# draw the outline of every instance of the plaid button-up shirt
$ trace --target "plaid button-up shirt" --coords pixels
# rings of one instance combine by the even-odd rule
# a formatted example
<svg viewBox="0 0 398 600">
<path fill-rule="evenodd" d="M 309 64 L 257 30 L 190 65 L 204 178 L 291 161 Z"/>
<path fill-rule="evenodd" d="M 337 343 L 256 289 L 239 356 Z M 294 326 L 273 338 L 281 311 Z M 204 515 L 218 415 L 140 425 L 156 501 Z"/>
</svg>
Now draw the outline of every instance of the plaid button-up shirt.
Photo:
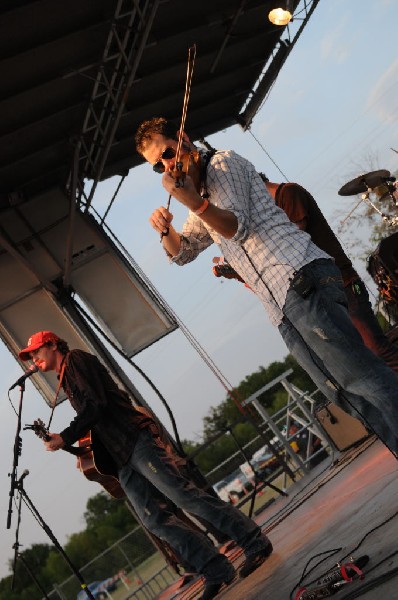
<svg viewBox="0 0 398 600">
<path fill-rule="evenodd" d="M 232 151 L 219 151 L 211 159 L 207 168 L 207 186 L 210 202 L 216 206 L 234 213 L 238 222 L 238 228 L 234 237 L 228 240 L 222 237 L 190 211 L 181 233 L 181 243 L 180 252 L 170 260 L 176 264 L 183 265 L 195 259 L 199 253 L 215 242 L 226 259 L 262 301 L 274 325 L 279 325 L 283 317 L 282 311 L 291 279 L 302 266 L 320 258 L 331 258 L 326 253 L 313 244 L 309 235 L 290 222 L 284 211 L 277 207 L 253 165 L 247 160 Z"/>
</svg>

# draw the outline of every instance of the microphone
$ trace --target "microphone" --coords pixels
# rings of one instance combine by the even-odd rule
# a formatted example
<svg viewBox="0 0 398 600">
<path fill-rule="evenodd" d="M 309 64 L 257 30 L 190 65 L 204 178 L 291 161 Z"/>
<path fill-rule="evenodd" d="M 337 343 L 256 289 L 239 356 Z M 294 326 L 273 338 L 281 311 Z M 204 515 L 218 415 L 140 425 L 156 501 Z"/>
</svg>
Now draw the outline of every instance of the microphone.
<svg viewBox="0 0 398 600">
<path fill-rule="evenodd" d="M 29 470 L 27 469 L 25 469 L 22 474 L 18 481 L 19 484 L 22 483 L 22 482 L 25 477 L 29 475 Z"/>
<path fill-rule="evenodd" d="M 35 365 L 32 365 L 27 372 L 22 375 L 9 389 L 9 391 L 10 391 L 19 385 L 22 385 L 27 378 L 31 377 L 34 373 L 38 372 L 39 368 Z"/>
</svg>

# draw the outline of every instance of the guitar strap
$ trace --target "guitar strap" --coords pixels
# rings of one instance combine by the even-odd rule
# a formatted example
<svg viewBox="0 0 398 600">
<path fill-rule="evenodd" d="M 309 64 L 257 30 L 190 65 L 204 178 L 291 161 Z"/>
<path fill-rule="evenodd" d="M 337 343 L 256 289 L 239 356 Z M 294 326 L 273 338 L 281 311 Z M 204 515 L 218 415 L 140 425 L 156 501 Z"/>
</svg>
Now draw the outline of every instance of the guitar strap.
<svg viewBox="0 0 398 600">
<path fill-rule="evenodd" d="M 280 183 L 275 193 L 275 201 L 278 206 L 279 206 L 279 201 L 278 203 L 279 198 L 279 194 L 280 194 L 282 190 L 285 185 L 285 183 Z"/>
<path fill-rule="evenodd" d="M 66 355 L 63 359 L 60 372 L 58 384 L 52 406 L 51 414 L 47 428 L 49 431 L 52 420 L 57 400 L 62 384 L 65 369 L 66 365 Z"/>
<path fill-rule="evenodd" d="M 207 187 L 207 168 L 212 156 L 218 151 L 214 148 L 210 147 L 211 149 L 206 152 L 205 154 L 201 154 L 200 173 L 200 194 L 203 199 L 206 199 L 210 197 Z"/>
</svg>

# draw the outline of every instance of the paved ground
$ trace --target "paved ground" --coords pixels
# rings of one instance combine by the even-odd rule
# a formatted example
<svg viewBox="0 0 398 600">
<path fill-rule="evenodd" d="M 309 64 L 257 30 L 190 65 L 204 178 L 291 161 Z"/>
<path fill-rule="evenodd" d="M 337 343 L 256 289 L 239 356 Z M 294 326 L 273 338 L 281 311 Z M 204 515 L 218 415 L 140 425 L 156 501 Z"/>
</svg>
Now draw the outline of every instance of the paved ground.
<svg viewBox="0 0 398 600">
<path fill-rule="evenodd" d="M 365 555 L 369 556 L 369 562 L 364 568 L 365 579 L 345 584 L 333 597 L 339 600 L 358 598 L 365 600 L 398 600 L 398 465 L 396 460 L 380 442 L 370 438 L 359 447 L 337 455 L 334 464 L 327 460 L 289 489 L 289 497 L 281 497 L 256 518 L 274 544 L 274 553 L 258 570 L 245 580 L 237 580 L 217 596 L 217 600 L 293 600 L 305 568 L 311 571 L 299 587 L 307 587 L 307 600 L 322 596 L 310 596 L 309 591 L 317 587 L 317 579 L 335 566 L 338 561 L 347 562 L 352 555 L 355 560 Z M 169 595 L 169 599 L 188 600 L 201 597 L 202 585 L 200 580 Z M 237 551 L 231 556 L 237 569 L 242 561 L 242 555 Z"/>
</svg>

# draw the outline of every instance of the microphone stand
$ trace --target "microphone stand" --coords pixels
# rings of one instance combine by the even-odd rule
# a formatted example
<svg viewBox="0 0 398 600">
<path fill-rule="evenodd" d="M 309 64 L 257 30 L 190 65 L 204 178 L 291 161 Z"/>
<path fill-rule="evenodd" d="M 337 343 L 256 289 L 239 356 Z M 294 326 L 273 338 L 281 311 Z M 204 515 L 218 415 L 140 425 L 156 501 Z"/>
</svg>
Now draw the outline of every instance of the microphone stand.
<svg viewBox="0 0 398 600">
<path fill-rule="evenodd" d="M 25 475 L 22 475 L 15 487 L 17 488 L 20 494 L 20 504 L 22 499 L 23 499 L 25 503 L 30 509 L 32 513 L 35 517 L 56 548 L 63 557 L 80 583 L 81 590 L 84 590 L 87 596 L 91 600 L 95 600 L 95 598 L 85 582 L 80 572 L 74 565 L 58 541 L 50 528 L 43 519 L 29 497 L 23 486 L 23 479 Z M 15 543 L 15 558 L 18 554 L 18 542 Z M 17 531 L 19 531 L 20 515 L 19 516 Z"/>
<path fill-rule="evenodd" d="M 13 576 L 11 584 L 11 591 L 13 591 L 15 582 L 17 560 L 20 560 L 31 577 L 41 592 L 45 600 L 51 600 L 40 583 L 35 575 L 25 560 L 22 554 L 19 553 L 19 532 L 21 520 L 22 495 L 20 492 L 19 496 L 18 509 L 18 516 L 16 534 L 16 539 L 15 543 L 13 547 L 15 549 L 14 556 L 12 571 L 13 571 Z M 24 477 L 28 474 L 27 470 L 20 478 L 17 483 L 17 489 L 21 490 L 23 486 L 23 481 Z"/>
<path fill-rule="evenodd" d="M 20 557 L 19 552 L 19 532 L 21 520 L 22 498 L 22 493 L 19 496 L 18 508 L 18 512 L 16 534 L 16 539 L 13 548 L 15 550 L 14 555 L 13 564 L 12 568 L 13 576 L 11 584 L 11 590 L 13 590 L 15 581 L 16 572 L 16 568 L 17 558 Z M 22 475 L 17 484 L 17 488 L 23 486 L 23 477 Z"/>
<path fill-rule="evenodd" d="M 51 600 L 50 596 L 47 595 L 47 594 L 34 574 L 25 560 L 22 554 L 17 553 L 16 556 L 22 563 L 29 574 L 41 592 L 45 600 Z"/>
<path fill-rule="evenodd" d="M 25 389 L 25 381 L 20 382 L 20 395 L 18 411 L 17 416 L 17 426 L 14 444 L 13 455 L 13 462 L 12 471 L 9 475 L 11 478 L 11 485 L 9 494 L 10 498 L 7 519 L 7 529 L 10 529 L 11 525 L 12 511 L 12 505 L 14 497 L 15 490 L 17 486 L 16 480 L 17 472 L 18 461 L 22 451 L 22 439 L 20 435 L 21 429 L 22 408 L 23 400 L 23 396 Z"/>
<path fill-rule="evenodd" d="M 259 476 L 257 470 L 253 465 L 250 458 L 247 455 L 243 447 L 235 435 L 231 427 L 226 422 L 223 426 L 223 430 L 229 433 L 233 439 L 237 447 L 253 471 L 254 473 L 254 492 L 252 495 L 249 510 L 249 517 L 251 518 L 252 516 L 256 494 L 256 487 L 258 480 Z M 288 493 L 274 485 L 266 479 L 261 478 L 265 485 L 272 489 L 274 491 L 283 496 L 288 496 Z M 281 460 L 278 461 L 282 464 Z"/>
<path fill-rule="evenodd" d="M 232 430 L 232 428 L 227 425 L 224 428 L 231 436 L 233 439 L 240 452 L 243 456 L 252 469 L 257 479 L 258 475 L 255 467 L 253 467 L 251 460 L 247 455 L 244 449 Z M 283 490 L 274 485 L 267 481 L 265 481 L 266 485 L 276 492 L 283 496 L 288 496 L 288 494 Z"/>
</svg>

